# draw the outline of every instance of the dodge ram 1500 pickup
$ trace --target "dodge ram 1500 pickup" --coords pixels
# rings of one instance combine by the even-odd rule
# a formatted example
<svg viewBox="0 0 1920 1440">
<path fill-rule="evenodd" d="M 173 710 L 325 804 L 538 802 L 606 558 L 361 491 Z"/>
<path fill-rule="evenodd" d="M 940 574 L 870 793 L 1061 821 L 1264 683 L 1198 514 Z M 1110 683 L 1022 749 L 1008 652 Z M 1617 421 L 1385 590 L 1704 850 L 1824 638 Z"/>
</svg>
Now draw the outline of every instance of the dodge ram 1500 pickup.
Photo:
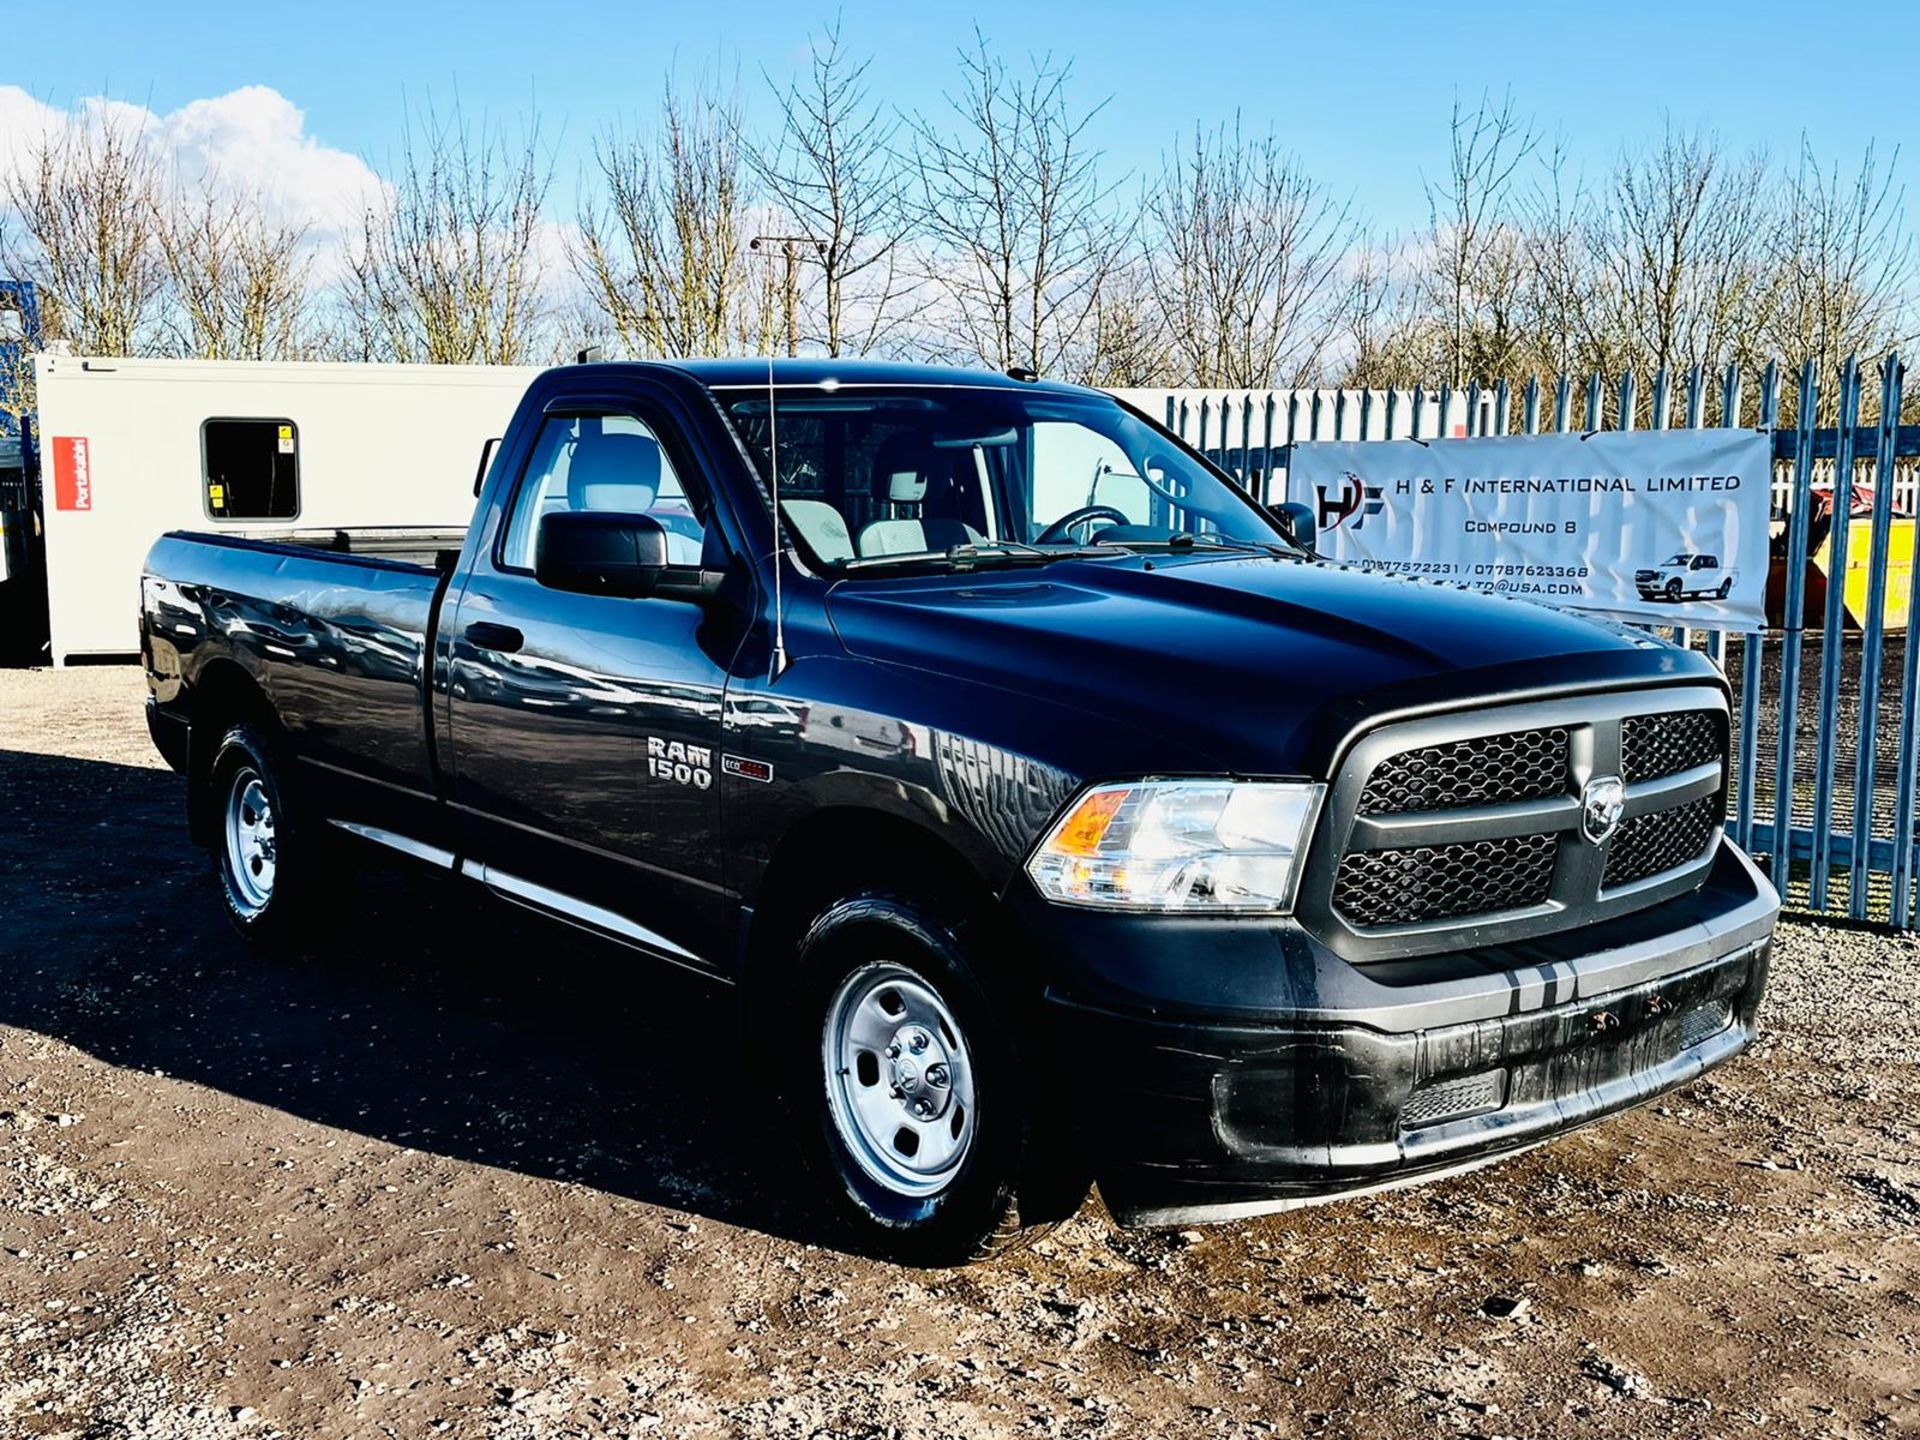
<svg viewBox="0 0 1920 1440">
<path fill-rule="evenodd" d="M 857 1244 L 936 1264 L 981 1254 L 1075 1208 L 1094 1182 L 1123 1223 L 1161 1224 L 1233 1217 L 1460 1171 L 1648 1099 L 1741 1052 L 1755 1033 L 1778 897 L 1724 833 L 1729 695 L 1707 659 L 1646 634 L 1526 603 L 1317 561 L 1305 507 L 1266 509 L 1162 427 L 1103 393 L 1018 377 L 852 362 L 712 362 L 563 366 L 536 380 L 486 467 L 466 532 L 167 534 L 152 547 L 141 586 L 150 733 L 175 770 L 232 922 L 260 942 L 298 940 L 315 907 L 338 907 L 344 849 L 377 846 L 603 939 L 587 954 L 646 956 L 732 989 L 765 1076 L 751 1124 L 789 1127 Z"/>
</svg>

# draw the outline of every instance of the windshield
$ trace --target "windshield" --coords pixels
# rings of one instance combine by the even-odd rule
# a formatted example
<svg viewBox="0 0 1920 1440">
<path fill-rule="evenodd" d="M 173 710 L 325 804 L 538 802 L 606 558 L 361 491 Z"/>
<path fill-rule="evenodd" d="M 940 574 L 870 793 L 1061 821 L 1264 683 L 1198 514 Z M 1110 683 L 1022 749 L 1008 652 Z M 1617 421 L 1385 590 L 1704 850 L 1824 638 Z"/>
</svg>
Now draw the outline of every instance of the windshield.
<svg viewBox="0 0 1920 1440">
<path fill-rule="evenodd" d="M 1044 562 L 1099 546 L 1147 549 L 1287 547 L 1284 539 L 1262 510 L 1173 439 L 1106 397 L 986 387 L 783 388 L 778 394 L 777 431 L 783 521 L 814 563 L 828 570 L 883 568 L 898 564 L 979 563 L 984 559 Z M 719 390 L 721 402 L 764 479 L 768 473 L 769 405 L 766 389 Z"/>
<path fill-rule="evenodd" d="M 1689 553 L 1681 552 L 1674 555 L 1662 562 L 1664 566 L 1685 566 L 1691 562 L 1692 557 Z"/>
</svg>

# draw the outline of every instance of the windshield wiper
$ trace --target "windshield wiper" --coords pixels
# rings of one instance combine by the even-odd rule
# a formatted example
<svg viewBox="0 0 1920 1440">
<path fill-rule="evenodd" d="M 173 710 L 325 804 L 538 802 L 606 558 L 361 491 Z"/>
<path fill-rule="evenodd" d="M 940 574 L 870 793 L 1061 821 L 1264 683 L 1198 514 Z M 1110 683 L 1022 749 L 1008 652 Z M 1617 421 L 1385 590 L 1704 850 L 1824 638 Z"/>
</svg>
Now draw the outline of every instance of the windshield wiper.
<svg viewBox="0 0 1920 1440">
<path fill-rule="evenodd" d="M 1165 542 L 1169 550 L 1188 550 L 1200 548 L 1278 556 L 1291 555 L 1297 553 L 1283 544 L 1239 539 L 1216 535 L 1181 532 L 1173 535 Z"/>
<path fill-rule="evenodd" d="M 1111 557 L 1123 553 L 1117 546 L 1077 546 L 1071 547 L 1039 546 L 1013 541 L 958 544 L 943 552 L 930 551 L 858 558 L 842 562 L 843 573 L 920 565 L 944 565 L 956 571 L 1027 564 L 1044 564 L 1063 559 Z"/>
</svg>

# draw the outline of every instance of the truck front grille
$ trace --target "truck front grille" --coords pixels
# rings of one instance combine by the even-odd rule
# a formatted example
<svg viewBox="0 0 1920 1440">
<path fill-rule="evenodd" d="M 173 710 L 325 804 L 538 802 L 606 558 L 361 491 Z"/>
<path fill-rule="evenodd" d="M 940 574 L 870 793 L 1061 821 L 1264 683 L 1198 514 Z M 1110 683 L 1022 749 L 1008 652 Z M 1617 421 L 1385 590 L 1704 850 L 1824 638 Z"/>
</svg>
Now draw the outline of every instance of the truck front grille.
<svg viewBox="0 0 1920 1440">
<path fill-rule="evenodd" d="M 1724 728 L 1710 711 L 1685 712 L 1629 716 L 1623 723 L 1621 735 L 1621 777 L 1628 783 L 1663 777 L 1705 764 L 1722 761 L 1725 751 Z"/>
<path fill-rule="evenodd" d="M 1685 866 L 1702 854 L 1722 818 L 1721 798 L 1715 795 L 1678 806 L 1624 819 L 1608 845 L 1603 887 L 1614 888 Z"/>
<path fill-rule="evenodd" d="M 1335 906 L 1354 923 L 1363 926 L 1402 925 L 1536 905 L 1548 899 L 1559 843 L 1558 835 L 1534 834 L 1445 845 L 1347 853 L 1341 863 L 1334 896 Z"/>
<path fill-rule="evenodd" d="M 1356 740 L 1333 783 L 1298 905 L 1300 916 L 1351 959 L 1394 958 L 1455 948 L 1469 928 L 1478 944 L 1501 943 L 1589 922 L 1651 903 L 1701 881 L 1720 837 L 1729 723 L 1723 692 L 1703 686 L 1580 697 L 1393 723 Z M 1624 814 L 1609 831 L 1605 800 L 1610 779 L 1624 786 Z"/>
<path fill-rule="evenodd" d="M 1373 771 L 1360 800 L 1359 813 L 1366 815 L 1405 813 L 1535 799 L 1563 792 L 1568 781 L 1568 732 L 1563 726 L 1507 734 L 1484 736 L 1411 751 L 1388 758 Z"/>
</svg>

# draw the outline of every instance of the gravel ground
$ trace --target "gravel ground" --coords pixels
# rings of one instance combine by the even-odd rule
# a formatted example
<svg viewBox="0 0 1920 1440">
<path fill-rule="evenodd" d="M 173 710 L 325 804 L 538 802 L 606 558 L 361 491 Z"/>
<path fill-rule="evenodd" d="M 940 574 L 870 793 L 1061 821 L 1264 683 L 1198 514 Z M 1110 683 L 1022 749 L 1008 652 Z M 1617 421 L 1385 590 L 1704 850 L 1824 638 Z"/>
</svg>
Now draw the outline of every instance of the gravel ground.
<svg viewBox="0 0 1920 1440">
<path fill-rule="evenodd" d="M 782 1119 L 728 1089 L 730 1024 L 696 993 L 422 876 L 371 873 L 303 962 L 259 960 L 227 934 L 202 857 L 186 844 L 178 783 L 150 753 L 139 718 L 139 676 L 125 668 L 0 673 L 0 1435 L 132 1440 L 236 1436 L 861 1436 L 1872 1436 L 1920 1432 L 1920 1030 L 1912 1000 L 1920 963 L 1913 940 L 1804 922 L 1784 927 L 1761 1043 L 1746 1057 L 1660 1102 L 1477 1174 L 1384 1197 L 1186 1234 L 1117 1231 L 1096 1204 L 1026 1254 L 965 1272 L 913 1273 L 833 1251 L 787 1171 Z"/>
</svg>

